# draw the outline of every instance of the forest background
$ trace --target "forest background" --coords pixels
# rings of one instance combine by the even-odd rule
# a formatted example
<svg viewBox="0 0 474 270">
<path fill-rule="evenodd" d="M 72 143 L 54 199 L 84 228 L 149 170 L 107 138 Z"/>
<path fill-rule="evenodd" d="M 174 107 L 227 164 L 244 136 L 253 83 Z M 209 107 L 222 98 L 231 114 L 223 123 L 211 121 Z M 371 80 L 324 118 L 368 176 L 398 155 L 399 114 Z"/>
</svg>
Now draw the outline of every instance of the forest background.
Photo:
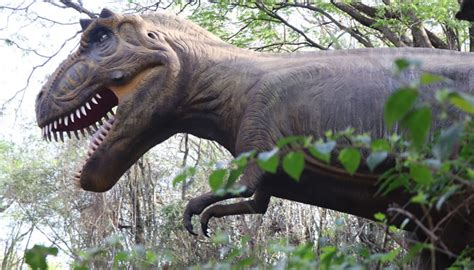
<svg viewBox="0 0 474 270">
<path fill-rule="evenodd" d="M 72 187 L 71 175 L 85 151 L 86 140 L 73 140 L 62 145 L 43 142 L 34 119 L 34 99 L 41 86 L 60 61 L 77 48 L 80 33 L 79 18 L 95 17 L 104 6 L 116 12 L 137 14 L 164 10 L 192 20 L 229 43 L 250 50 L 281 53 L 372 47 L 425 47 L 474 52 L 474 29 L 470 23 L 453 19 L 460 6 L 456 0 L 288 1 L 85 1 L 58 0 L 42 1 L 7 1 L 0 3 L 0 75 L 0 195 L 0 259 L 2 269 L 24 269 L 27 263 L 24 254 L 36 244 L 53 249 L 33 249 L 36 253 L 59 254 L 49 257 L 49 268 L 105 269 L 110 268 L 197 267 L 202 268 L 219 266 L 223 268 L 257 266 L 264 268 L 307 268 L 346 264 L 361 268 L 404 268 L 416 265 L 410 258 L 403 232 L 395 229 L 388 234 L 385 224 L 325 209 L 273 198 L 265 216 L 239 216 L 211 220 L 214 238 L 194 237 L 186 232 L 181 223 L 181 214 L 187 201 L 209 189 L 208 178 L 214 168 L 229 161 L 232 157 L 216 143 L 181 134 L 175 136 L 146 154 L 123 177 L 111 191 L 101 194 L 83 192 Z M 197 167 L 197 174 L 173 186 L 173 179 L 182 169 L 189 166 Z"/>
</svg>

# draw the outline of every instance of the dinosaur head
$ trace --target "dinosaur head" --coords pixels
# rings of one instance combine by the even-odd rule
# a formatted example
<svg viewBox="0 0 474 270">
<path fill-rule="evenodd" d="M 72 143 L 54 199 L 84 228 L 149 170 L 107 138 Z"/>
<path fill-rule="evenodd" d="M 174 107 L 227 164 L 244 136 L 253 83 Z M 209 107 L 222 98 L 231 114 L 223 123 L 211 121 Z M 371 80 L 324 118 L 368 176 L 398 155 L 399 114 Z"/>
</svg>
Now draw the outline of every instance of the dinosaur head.
<svg viewBox="0 0 474 270">
<path fill-rule="evenodd" d="M 78 50 L 62 63 L 50 77 L 37 96 L 36 105 L 37 122 L 47 140 L 63 140 L 65 136 L 92 134 L 88 156 L 75 176 L 78 183 L 85 190 L 100 192 L 110 189 L 127 169 L 151 147 L 166 139 L 176 132 L 173 128 L 173 111 L 180 99 L 178 74 L 180 73 L 180 62 L 168 39 L 169 33 L 164 32 L 157 22 L 138 15 L 117 15 L 105 8 L 97 19 L 80 21 L 83 32 Z"/>
</svg>

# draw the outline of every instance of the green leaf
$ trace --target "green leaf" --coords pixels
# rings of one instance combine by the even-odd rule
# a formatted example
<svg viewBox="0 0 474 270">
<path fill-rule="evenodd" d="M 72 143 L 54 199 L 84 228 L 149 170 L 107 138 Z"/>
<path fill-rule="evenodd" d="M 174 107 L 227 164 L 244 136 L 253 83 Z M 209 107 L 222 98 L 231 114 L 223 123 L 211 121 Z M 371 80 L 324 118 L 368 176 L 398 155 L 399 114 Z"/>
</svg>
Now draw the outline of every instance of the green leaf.
<svg viewBox="0 0 474 270">
<path fill-rule="evenodd" d="M 427 195 L 424 193 L 420 191 L 417 195 L 413 196 L 410 201 L 414 203 L 423 204 L 427 202 Z"/>
<path fill-rule="evenodd" d="M 244 168 L 243 167 L 239 167 L 235 169 L 233 169 L 230 171 L 228 179 L 227 178 L 226 188 L 230 188 L 237 180 L 242 174 L 244 170 Z"/>
<path fill-rule="evenodd" d="M 56 256 L 58 253 L 58 249 L 54 247 L 47 247 L 40 245 L 34 245 L 33 248 L 26 250 L 25 255 L 25 262 L 30 266 L 32 270 L 44 270 L 48 269 L 46 258 L 49 254 L 50 255 Z"/>
<path fill-rule="evenodd" d="M 463 111 L 472 114 L 474 114 L 474 96 L 469 95 L 464 93 L 454 93 L 454 92 L 450 94 L 449 101 L 450 103 Z"/>
<path fill-rule="evenodd" d="M 278 153 L 279 149 L 277 148 L 272 149 L 274 150 L 259 153 L 258 156 L 257 162 L 260 168 L 265 171 L 268 172 L 272 173 L 276 173 L 277 167 L 278 169 L 279 157 Z"/>
<path fill-rule="evenodd" d="M 383 182 L 378 191 L 378 192 L 382 192 L 382 195 L 386 195 L 395 190 L 401 187 L 408 187 L 409 182 L 409 178 L 408 175 L 404 174 L 398 174 L 393 177 L 390 178 Z"/>
<path fill-rule="evenodd" d="M 290 136 L 281 139 L 277 142 L 277 146 L 278 148 L 282 148 L 287 145 L 293 143 L 303 144 L 305 140 L 305 137 L 301 136 Z"/>
<path fill-rule="evenodd" d="M 384 263 L 388 262 L 392 262 L 397 256 L 400 252 L 400 248 L 397 248 L 387 253 L 376 253 L 370 257 L 374 259 L 380 261 Z"/>
<path fill-rule="evenodd" d="M 406 69 L 410 67 L 411 64 L 409 60 L 402 58 L 398 59 L 396 59 L 394 63 L 395 63 L 396 72 L 399 73 Z"/>
<path fill-rule="evenodd" d="M 219 188 L 223 186 L 224 182 L 224 178 L 226 174 L 226 170 L 224 169 L 219 169 L 214 171 L 213 171 L 209 177 L 209 184 L 213 192 L 216 192 Z"/>
<path fill-rule="evenodd" d="M 330 159 L 330 155 L 336 145 L 336 141 L 329 141 L 325 143 L 321 141 L 316 143 L 311 147 L 309 149 L 310 153 L 315 157 L 327 163 L 329 163 Z"/>
<path fill-rule="evenodd" d="M 128 252 L 122 251 L 118 252 L 114 257 L 114 260 L 115 262 L 126 261 L 128 257 Z"/>
<path fill-rule="evenodd" d="M 421 66 L 421 62 L 417 60 L 412 59 L 400 58 L 395 60 L 395 70 L 396 74 L 398 74 L 412 66 L 419 67 Z"/>
<path fill-rule="evenodd" d="M 373 152 L 368 156 L 366 161 L 367 165 L 372 172 L 381 162 L 382 162 L 387 158 L 388 154 L 387 152 L 383 151 L 376 151 L 378 152 Z"/>
<path fill-rule="evenodd" d="M 337 255 L 337 248 L 332 246 L 321 247 L 320 264 L 320 268 L 323 269 L 330 269 L 330 266 L 334 257 Z"/>
<path fill-rule="evenodd" d="M 459 141 L 463 132 L 464 128 L 463 124 L 454 124 L 447 129 L 440 130 L 441 132 L 435 143 L 432 150 L 433 154 L 437 159 L 442 160 L 449 158 L 453 151 L 455 146 Z"/>
<path fill-rule="evenodd" d="M 361 155 L 360 155 L 359 151 L 353 148 L 344 148 L 339 154 L 338 158 L 344 167 L 351 175 L 355 173 L 360 164 Z"/>
<path fill-rule="evenodd" d="M 380 151 L 386 151 L 386 152 L 390 151 L 391 147 L 389 142 L 383 139 L 376 139 L 378 140 L 374 140 L 371 145 L 371 150 L 375 152 Z"/>
<path fill-rule="evenodd" d="M 423 72 L 420 77 L 420 81 L 422 85 L 428 85 L 434 83 L 440 82 L 445 80 L 445 78 L 441 76 L 425 72 Z"/>
<path fill-rule="evenodd" d="M 374 213 L 374 218 L 377 220 L 382 222 L 386 220 L 386 218 L 385 214 L 379 212 L 375 214 Z"/>
<path fill-rule="evenodd" d="M 236 158 L 231 162 L 233 163 L 240 167 L 245 167 L 247 164 L 249 159 L 253 158 L 255 154 L 255 151 L 248 151 L 250 152 L 245 152 L 240 154 L 237 158 Z"/>
<path fill-rule="evenodd" d="M 183 169 L 182 169 L 180 173 L 173 179 L 172 184 L 174 188 L 177 184 L 178 184 L 185 181 L 188 178 L 194 176 L 196 169 L 195 167 L 187 167 Z"/>
<path fill-rule="evenodd" d="M 299 152 L 290 152 L 284 157 L 283 162 L 283 170 L 291 177 L 295 180 L 298 181 L 304 168 L 304 157 L 303 153 Z"/>
<path fill-rule="evenodd" d="M 391 95 L 387 100 L 384 107 L 384 120 L 388 127 L 389 128 L 397 121 L 401 119 L 407 114 L 414 104 L 418 95 L 417 90 L 412 88 L 404 88 L 399 90 L 398 90 Z"/>
<path fill-rule="evenodd" d="M 432 181 L 433 183 L 433 178 L 432 174 L 430 170 L 427 166 L 419 164 L 411 164 L 410 169 L 410 175 L 413 180 L 420 185 L 426 186 L 431 185 Z"/>
<path fill-rule="evenodd" d="M 432 113 L 429 107 L 424 106 L 419 108 L 412 111 L 402 120 L 401 125 L 408 130 L 409 135 L 412 141 L 414 146 L 418 149 L 422 148 L 427 138 L 431 126 L 432 118 Z"/>
</svg>

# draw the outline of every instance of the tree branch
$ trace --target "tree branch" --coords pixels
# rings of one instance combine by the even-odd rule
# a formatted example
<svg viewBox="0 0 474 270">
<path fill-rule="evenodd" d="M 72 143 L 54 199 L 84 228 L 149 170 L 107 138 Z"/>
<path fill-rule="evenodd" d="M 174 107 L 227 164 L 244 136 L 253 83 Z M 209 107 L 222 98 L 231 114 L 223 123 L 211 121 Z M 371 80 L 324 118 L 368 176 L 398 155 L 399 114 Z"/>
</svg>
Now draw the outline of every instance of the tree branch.
<svg viewBox="0 0 474 270">
<path fill-rule="evenodd" d="M 376 21 L 372 18 L 370 18 L 363 14 L 354 6 L 333 0 L 330 1 L 336 7 L 347 14 L 360 23 L 365 26 L 376 30 L 383 34 L 383 37 L 387 39 L 394 45 L 398 47 L 405 47 L 408 45 L 402 41 L 399 36 L 387 27 L 380 25 L 376 25 Z"/>
</svg>

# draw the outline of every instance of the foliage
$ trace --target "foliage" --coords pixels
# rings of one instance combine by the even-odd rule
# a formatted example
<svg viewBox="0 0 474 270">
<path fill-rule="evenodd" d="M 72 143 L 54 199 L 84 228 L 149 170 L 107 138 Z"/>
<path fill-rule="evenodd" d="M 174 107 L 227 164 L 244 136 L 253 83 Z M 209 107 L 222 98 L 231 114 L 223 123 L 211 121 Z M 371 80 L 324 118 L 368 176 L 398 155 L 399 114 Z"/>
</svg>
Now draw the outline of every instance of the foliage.
<svg viewBox="0 0 474 270">
<path fill-rule="evenodd" d="M 34 245 L 33 248 L 26 250 L 25 255 L 25 262 L 30 266 L 32 270 L 44 270 L 48 269 L 46 258 L 49 254 L 50 255 L 56 256 L 58 253 L 58 249 L 55 247 L 46 247 L 39 245 Z"/>
<path fill-rule="evenodd" d="M 419 87 L 440 79 L 428 74 L 421 74 L 419 83 L 407 85 L 394 94 L 386 108 L 387 124 L 406 128 L 405 134 L 384 139 L 369 138 L 366 134 L 356 135 L 349 129 L 335 134 L 328 132 L 324 138 L 295 137 L 282 139 L 275 148 L 263 153 L 246 153 L 229 162 L 229 167 L 217 166 L 217 173 L 209 163 L 229 157 L 219 149 L 195 139 L 189 141 L 190 154 L 187 159 L 179 139 L 162 149 L 145 157 L 131 169 L 112 191 L 104 195 L 82 193 L 72 189 L 69 177 L 84 141 L 56 150 L 41 143 L 37 135 L 23 142 L 0 140 L 0 210 L 15 220 L 20 236 L 27 236 L 29 231 L 22 231 L 21 223 L 46 235 L 78 269 L 101 269 L 135 267 L 163 267 L 168 262 L 172 268 L 184 268 L 194 264 L 198 268 L 234 268 L 253 266 L 281 268 L 337 268 L 371 269 L 407 265 L 401 257 L 412 258 L 422 250 L 433 248 L 430 244 L 416 245 L 409 251 L 400 250 L 398 231 L 385 225 L 388 221 L 384 214 L 378 214 L 379 224 L 322 209 L 312 208 L 278 200 L 274 200 L 264 219 L 229 218 L 214 221 L 213 227 L 227 229 L 227 239 L 208 241 L 189 237 L 181 227 L 182 202 L 194 194 L 208 189 L 208 182 L 215 193 L 241 192 L 242 188 L 234 185 L 247 164 L 256 161 L 262 170 L 272 173 L 283 170 L 296 180 L 304 169 L 305 161 L 301 156 L 309 155 L 325 163 L 333 164 L 338 162 L 351 173 L 361 169 L 377 170 L 394 157 L 398 162 L 396 168 L 387 172 L 381 182 L 381 194 L 386 194 L 400 187 L 415 191 L 412 201 L 427 208 L 441 208 L 472 185 L 474 177 L 474 142 L 472 121 L 468 118 L 432 134 L 428 134 L 430 118 L 442 117 L 452 119 L 453 107 L 472 115 L 472 97 L 446 89 L 438 90 L 436 110 L 429 114 L 427 105 L 419 100 Z M 453 14 L 458 8 L 456 0 L 443 0 L 428 4 L 417 1 L 373 1 L 365 6 L 356 4 L 368 1 L 331 1 L 317 0 L 303 4 L 293 1 L 262 1 L 258 3 L 233 1 L 129 1 L 114 6 L 129 12 L 146 12 L 161 9 L 183 14 L 232 44 L 257 51 L 288 52 L 304 49 L 331 49 L 386 46 L 422 46 L 469 51 L 469 23 L 453 20 Z M 57 15 L 51 18 L 36 7 L 40 1 L 25 1 L 23 6 L 11 1 L 18 10 L 9 8 L 7 1 L 0 6 L 0 11 L 10 23 L 5 24 L 10 33 L 3 39 L 5 46 L 22 50 L 25 58 L 18 62 L 32 63 L 31 75 L 55 57 L 63 48 L 50 36 L 35 40 L 36 34 L 51 26 L 51 36 L 70 31 L 60 28 L 70 24 L 76 34 L 79 9 L 82 17 L 100 11 L 79 1 L 64 1 L 45 3 L 55 13 L 72 15 L 63 22 Z M 424 45 L 414 38 L 419 21 L 431 41 Z M 472 268 L 472 253 L 465 251 L 456 264 L 467 269 Z M 21 254 L 29 242 L 11 241 L 10 248 Z M 412 61 L 399 60 L 397 73 L 417 66 Z M 169 176 L 175 173 L 177 167 L 185 167 L 173 183 L 175 189 L 171 189 Z M 15 20 L 26 21 L 19 29 L 10 29 Z M 8 116 L 8 110 L 3 103 L 0 107 L 0 117 Z M 64 47 L 67 54 L 77 41 L 72 39 L 74 44 Z M 30 27 L 34 29 L 34 35 L 23 32 Z M 357 13 L 352 15 L 345 11 L 346 6 Z M 350 138 L 351 145 L 345 145 L 343 138 Z M 11 266 L 21 267 L 21 258 Z M 367 23 L 358 20 L 355 15 L 367 19 Z M 38 90 L 36 85 L 26 96 Z M 31 133 L 30 129 L 22 129 L 23 133 Z M 426 125 L 416 125 L 420 120 Z M 252 235 L 251 240 L 242 235 Z M 274 240 L 277 235 L 284 240 Z M 122 236 L 109 238 L 111 234 Z"/>
</svg>

